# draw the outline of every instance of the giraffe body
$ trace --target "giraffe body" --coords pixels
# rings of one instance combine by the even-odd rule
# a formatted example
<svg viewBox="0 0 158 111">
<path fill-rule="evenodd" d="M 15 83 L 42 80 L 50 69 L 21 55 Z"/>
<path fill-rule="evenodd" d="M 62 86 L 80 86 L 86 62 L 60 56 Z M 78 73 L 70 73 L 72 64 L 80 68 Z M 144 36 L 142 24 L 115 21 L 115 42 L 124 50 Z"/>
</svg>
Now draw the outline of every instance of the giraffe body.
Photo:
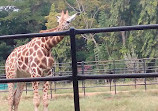
<svg viewBox="0 0 158 111">
<path fill-rule="evenodd" d="M 52 74 L 51 70 L 53 66 L 54 60 L 51 54 L 51 48 L 53 47 L 61 41 L 64 37 L 62 36 L 57 36 L 53 37 L 50 36 L 46 37 L 37 37 L 32 39 L 31 41 L 24 45 L 18 47 L 14 49 L 10 55 L 8 57 L 5 64 L 6 76 L 7 79 L 17 78 L 32 77 L 32 78 L 37 77 L 43 77 L 48 76 Z M 24 83 L 17 83 L 17 87 L 18 88 L 14 89 L 14 83 L 8 83 L 9 96 L 8 97 L 9 107 L 9 111 L 18 111 L 18 105 L 20 101 L 20 98 L 22 94 L 24 86 Z M 67 11 L 65 15 L 63 11 L 62 10 L 61 17 L 58 17 L 58 19 L 59 25 L 55 28 L 47 30 L 43 30 L 39 32 L 41 33 L 48 32 L 54 32 L 61 31 L 67 28 L 68 28 L 70 22 L 77 14 L 72 15 L 74 16 L 69 16 Z M 34 108 L 35 111 L 38 111 L 38 109 L 40 102 L 40 96 L 38 92 L 39 82 L 33 82 L 32 84 L 34 92 L 33 102 L 35 107 Z M 43 89 L 43 111 L 48 111 L 48 94 L 49 84 L 48 82 L 44 82 Z"/>
<path fill-rule="evenodd" d="M 54 60 L 52 56 L 51 57 L 51 52 L 46 50 L 45 48 L 41 47 L 41 45 L 38 45 L 40 39 L 42 39 L 43 38 L 37 39 L 35 38 L 27 44 L 22 46 L 18 47 L 11 53 L 6 62 L 6 66 L 10 66 L 11 67 L 6 67 L 6 75 L 8 79 L 14 78 L 31 77 L 42 77 L 47 76 L 51 74 L 51 69 L 53 66 Z M 10 95 L 9 99 L 11 103 L 9 103 L 11 107 L 12 107 L 10 111 L 13 109 L 16 111 L 17 111 L 18 106 L 19 102 L 14 102 L 16 101 L 20 101 L 20 97 L 22 93 L 24 85 L 24 83 L 20 84 L 19 82 L 16 89 L 15 90 L 11 87 L 13 87 L 13 83 L 10 83 L 8 84 L 9 88 L 9 92 L 13 94 L 8 94 Z M 40 97 L 38 93 L 38 88 L 39 82 L 35 82 L 33 83 L 34 95 L 34 104 L 36 108 L 35 108 L 36 110 L 34 111 L 37 111 L 37 107 L 39 106 L 40 101 Z M 48 84 L 48 82 L 46 82 L 43 87 L 44 93 L 45 93 L 43 98 L 45 98 L 42 102 L 47 104 L 43 105 L 46 107 L 48 103 L 49 102 L 45 102 L 48 100 L 48 95 L 47 91 L 49 87 Z M 42 44 L 41 42 L 40 44 Z"/>
</svg>

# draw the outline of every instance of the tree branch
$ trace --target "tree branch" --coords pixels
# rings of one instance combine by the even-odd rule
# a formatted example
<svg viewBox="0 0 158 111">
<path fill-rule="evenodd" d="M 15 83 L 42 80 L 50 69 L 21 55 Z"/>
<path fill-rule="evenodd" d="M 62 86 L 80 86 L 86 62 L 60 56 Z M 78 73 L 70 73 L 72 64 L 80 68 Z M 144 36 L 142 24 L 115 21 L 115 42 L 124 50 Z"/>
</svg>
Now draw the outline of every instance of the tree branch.
<svg viewBox="0 0 158 111">
<path fill-rule="evenodd" d="M 64 0 L 69 7 L 73 9 L 73 10 L 77 12 L 75 8 L 69 4 L 66 0 Z"/>
</svg>

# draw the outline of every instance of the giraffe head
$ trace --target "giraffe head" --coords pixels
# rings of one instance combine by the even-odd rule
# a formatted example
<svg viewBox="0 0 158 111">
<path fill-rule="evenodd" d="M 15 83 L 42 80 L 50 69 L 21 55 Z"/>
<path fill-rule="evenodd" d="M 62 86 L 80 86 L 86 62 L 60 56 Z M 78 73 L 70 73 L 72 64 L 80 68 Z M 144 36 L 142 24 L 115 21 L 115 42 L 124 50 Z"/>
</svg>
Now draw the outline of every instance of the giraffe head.
<svg viewBox="0 0 158 111">
<path fill-rule="evenodd" d="M 57 22 L 58 22 L 60 27 L 64 30 L 64 29 L 68 29 L 70 25 L 71 22 L 75 19 L 76 15 L 79 15 L 79 13 L 77 13 L 71 16 L 70 17 L 67 10 L 65 15 L 64 11 L 62 11 L 61 14 L 61 16 L 57 16 Z"/>
</svg>

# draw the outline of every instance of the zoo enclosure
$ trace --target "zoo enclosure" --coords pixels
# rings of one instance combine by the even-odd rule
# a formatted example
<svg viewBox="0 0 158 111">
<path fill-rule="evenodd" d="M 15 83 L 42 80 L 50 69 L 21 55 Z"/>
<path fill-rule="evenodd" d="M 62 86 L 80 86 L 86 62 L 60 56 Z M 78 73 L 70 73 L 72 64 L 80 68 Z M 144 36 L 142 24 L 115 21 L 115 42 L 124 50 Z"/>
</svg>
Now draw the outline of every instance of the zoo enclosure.
<svg viewBox="0 0 158 111">
<path fill-rule="evenodd" d="M 108 32 L 127 31 L 135 30 L 154 29 L 158 29 L 158 25 L 156 24 L 152 24 L 154 25 L 147 25 L 131 26 L 113 27 L 109 28 L 105 28 L 87 29 L 80 29 L 70 28 L 70 30 L 60 32 L 44 33 L 23 34 L 12 35 L 0 36 L 0 39 L 10 39 L 8 38 L 15 39 L 33 37 L 38 37 L 53 36 L 66 35 L 70 35 L 71 47 L 72 66 L 72 75 L 54 77 L 50 77 L 32 78 L 24 78 L 6 79 L 0 79 L 0 83 L 19 82 L 24 82 L 43 81 L 58 81 L 69 80 L 73 81 L 74 102 L 74 107 L 75 111 L 80 111 L 79 98 L 79 91 L 78 82 L 79 80 L 94 79 L 107 79 L 126 78 L 141 78 L 154 77 L 158 77 L 158 74 L 156 73 L 139 73 L 131 74 L 133 73 L 127 74 L 110 74 L 102 75 L 104 74 L 97 75 L 99 74 L 89 75 L 85 75 L 77 74 L 77 67 L 76 48 L 76 40 L 75 36 L 78 34 L 95 33 Z"/>
<path fill-rule="evenodd" d="M 142 59 L 121 60 L 116 60 L 96 61 L 91 61 L 83 62 L 85 61 L 79 62 L 77 62 L 78 75 L 79 74 L 83 74 L 81 75 L 88 74 L 92 75 L 95 74 L 119 74 L 138 73 L 157 73 L 158 71 L 158 58 L 144 58 Z M 78 88 L 82 89 L 82 93 L 83 91 L 85 97 L 86 93 L 86 89 L 88 88 L 105 87 L 109 87 L 109 91 L 112 91 L 113 86 L 116 95 L 118 85 L 119 86 L 134 86 L 135 90 L 137 87 L 138 86 L 144 86 L 144 89 L 147 90 L 147 85 L 153 85 L 158 84 L 158 82 L 157 78 L 145 79 L 147 78 L 143 79 L 119 79 L 108 79 L 104 80 L 88 81 L 81 81 L 81 86 Z M 53 72 L 53 76 L 61 76 L 72 75 L 71 65 L 70 61 L 69 63 L 54 63 Z M 63 87 L 59 85 L 71 84 L 71 81 L 64 81 L 62 82 L 54 82 L 54 84 L 51 83 L 50 91 L 51 97 L 51 99 L 53 95 L 53 91 L 56 93 L 57 90 L 66 89 L 64 90 L 72 89 L 72 87 Z M 4 66 L 1 66 L 0 69 L 0 78 L 5 79 L 4 70 Z M 0 92 L 6 92 L 7 86 L 6 84 L 0 84 Z M 26 95 L 28 91 L 32 91 L 33 90 L 29 87 L 27 86 L 31 86 L 27 83 L 26 84 L 26 90 L 25 88 L 26 93 Z M 132 83 L 128 84 L 126 84 L 126 81 L 132 81 Z M 90 83 L 92 85 L 88 86 L 86 86 Z M 51 86 L 55 85 L 54 86 L 54 87 Z M 120 83 L 121 81 L 121 85 Z"/>
</svg>

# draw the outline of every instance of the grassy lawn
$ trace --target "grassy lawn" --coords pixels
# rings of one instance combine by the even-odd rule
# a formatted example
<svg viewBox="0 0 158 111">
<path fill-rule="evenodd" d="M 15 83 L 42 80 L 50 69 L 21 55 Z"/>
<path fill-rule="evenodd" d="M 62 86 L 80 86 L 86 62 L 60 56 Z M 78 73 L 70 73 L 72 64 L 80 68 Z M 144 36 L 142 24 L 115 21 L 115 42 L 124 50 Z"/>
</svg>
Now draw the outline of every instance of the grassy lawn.
<svg viewBox="0 0 158 111">
<path fill-rule="evenodd" d="M 82 89 L 80 89 L 80 96 L 81 94 L 80 101 L 80 107 L 81 111 L 158 111 L 158 85 L 153 85 L 151 86 L 147 86 L 147 91 L 144 90 L 144 86 L 138 86 L 136 90 L 133 86 L 117 87 L 117 93 L 115 96 L 114 91 L 110 92 L 108 87 L 94 88 L 87 88 L 86 91 L 86 97 L 83 97 Z M 49 111 L 74 111 L 74 107 L 72 89 L 60 89 L 62 90 L 57 90 L 56 94 L 53 94 L 53 99 L 50 99 L 49 106 Z M 32 97 L 33 93 L 32 92 L 28 92 L 27 96 L 24 91 L 19 107 L 19 111 L 33 111 Z M 8 111 L 7 97 L 7 93 L 1 92 L 0 93 L 0 102 L 1 108 L 0 106 L 0 111 Z M 42 100 L 41 102 L 40 111 L 44 111 L 42 109 Z M 61 87 L 67 87 L 65 86 L 58 86 Z M 72 85 L 68 85 L 69 88 Z"/>
</svg>

